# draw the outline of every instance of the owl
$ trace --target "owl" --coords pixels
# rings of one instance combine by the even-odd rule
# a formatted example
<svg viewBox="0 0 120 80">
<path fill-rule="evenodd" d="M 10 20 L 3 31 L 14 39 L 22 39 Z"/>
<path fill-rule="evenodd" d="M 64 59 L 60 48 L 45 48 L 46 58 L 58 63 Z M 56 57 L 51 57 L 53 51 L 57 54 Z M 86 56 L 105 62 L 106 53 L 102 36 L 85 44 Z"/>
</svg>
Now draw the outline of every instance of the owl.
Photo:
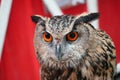
<svg viewBox="0 0 120 80">
<path fill-rule="evenodd" d="M 114 44 L 112 40 L 108 34 L 102 30 L 95 29 L 90 23 L 91 21 L 96 19 L 99 17 L 99 13 L 87 13 L 89 14 L 84 14 L 76 16 L 70 15 L 65 15 L 55 16 L 50 18 L 41 16 L 39 15 L 35 15 L 31 16 L 32 20 L 36 25 L 34 40 L 34 44 L 36 55 L 41 66 L 40 67 L 40 76 L 41 80 L 114 80 L 114 77 L 116 73 L 116 52 Z"/>
</svg>

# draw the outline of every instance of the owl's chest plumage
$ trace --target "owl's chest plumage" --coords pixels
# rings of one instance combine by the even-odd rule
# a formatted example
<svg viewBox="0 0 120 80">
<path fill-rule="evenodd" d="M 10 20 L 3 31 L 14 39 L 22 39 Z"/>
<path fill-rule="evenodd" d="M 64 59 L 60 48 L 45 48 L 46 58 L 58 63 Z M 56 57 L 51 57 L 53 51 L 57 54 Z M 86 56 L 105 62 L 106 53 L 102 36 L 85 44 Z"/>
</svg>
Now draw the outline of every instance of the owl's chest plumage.
<svg viewBox="0 0 120 80">
<path fill-rule="evenodd" d="M 113 68 L 109 68 L 111 67 L 105 69 L 105 67 L 103 63 L 102 65 L 104 66 L 99 66 L 99 64 L 95 65 L 93 62 L 94 65 L 89 66 L 82 64 L 84 65 L 80 65 L 75 68 L 58 69 L 53 68 L 43 67 L 41 69 L 41 80 L 113 80 L 113 73 L 112 75 Z"/>
<path fill-rule="evenodd" d="M 51 68 L 47 66 L 41 66 L 41 80 L 114 80 L 115 66 L 115 59 L 114 55 L 109 56 L 104 54 L 100 53 L 102 55 L 97 55 L 92 56 L 89 54 L 85 55 L 87 56 L 83 58 L 78 62 L 81 62 L 77 65 L 75 66 L 77 67 L 68 67 L 60 69 L 61 68 Z M 104 59 L 103 56 L 101 56 L 104 55 Z"/>
</svg>

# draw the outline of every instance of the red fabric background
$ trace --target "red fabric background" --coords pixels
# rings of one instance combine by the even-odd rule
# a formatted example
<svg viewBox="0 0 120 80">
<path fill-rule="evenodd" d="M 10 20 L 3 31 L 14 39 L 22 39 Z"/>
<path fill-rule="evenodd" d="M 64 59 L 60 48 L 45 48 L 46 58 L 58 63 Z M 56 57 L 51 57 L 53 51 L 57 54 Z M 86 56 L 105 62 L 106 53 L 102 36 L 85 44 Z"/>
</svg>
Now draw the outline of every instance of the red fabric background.
<svg viewBox="0 0 120 80">
<path fill-rule="evenodd" d="M 120 33 L 120 7 L 119 9 L 120 4 L 120 0 L 114 0 L 116 1 L 112 0 L 99 0 L 99 5 L 98 3 L 99 7 L 99 11 L 101 16 L 100 17 L 100 22 L 99 20 L 100 28 L 106 31 L 112 38 L 115 44 L 117 51 L 117 62 L 120 62 L 120 57 L 119 59 L 120 55 L 120 35 L 119 37 Z"/>
<path fill-rule="evenodd" d="M 9 21 L 6 37 L 3 51 L 2 56 L 0 68 L 0 80 L 39 80 L 39 66 L 34 52 L 33 43 L 34 30 L 35 26 L 32 22 L 30 16 L 34 14 L 39 14 L 44 15 L 43 11 L 42 2 L 41 0 L 13 0 L 12 8 Z"/>
<path fill-rule="evenodd" d="M 34 47 L 33 42 L 34 33 L 35 25 L 36 24 L 32 23 L 30 16 L 34 14 L 39 14 L 44 16 L 48 16 L 50 14 L 47 14 L 45 10 L 43 5 L 42 0 L 13 0 L 12 8 L 9 21 L 6 37 L 4 47 L 2 54 L 2 57 L 0 67 L 0 80 L 39 80 L 39 65 L 35 55 Z M 100 20 L 100 27 L 108 33 L 109 33 L 115 42 L 115 44 L 117 48 L 117 56 L 120 56 L 119 48 L 120 46 L 120 39 L 119 35 L 120 33 L 120 25 L 119 23 L 120 19 L 120 15 L 119 17 L 120 11 L 119 7 L 120 1 L 118 0 L 115 1 L 111 0 L 99 0 L 99 10 L 101 15 Z M 75 15 L 83 12 L 87 10 L 86 8 L 86 4 L 84 4 L 62 11 L 66 14 L 71 14 Z M 118 62 L 120 62 L 120 59 L 117 57 Z"/>
</svg>

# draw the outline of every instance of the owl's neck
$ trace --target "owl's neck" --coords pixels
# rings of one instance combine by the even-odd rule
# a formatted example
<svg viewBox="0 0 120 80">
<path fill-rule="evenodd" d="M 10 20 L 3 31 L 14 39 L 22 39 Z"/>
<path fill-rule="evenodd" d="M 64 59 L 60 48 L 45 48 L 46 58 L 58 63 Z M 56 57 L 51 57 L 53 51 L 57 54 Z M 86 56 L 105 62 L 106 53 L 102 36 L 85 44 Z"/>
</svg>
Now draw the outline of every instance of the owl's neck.
<svg viewBox="0 0 120 80">
<path fill-rule="evenodd" d="M 42 66 L 41 71 L 41 80 L 80 80 L 82 77 L 81 72 L 75 69 L 71 68 L 62 69 L 58 69 L 48 68 L 49 67 L 45 68 L 46 67 L 43 68 Z"/>
<path fill-rule="evenodd" d="M 106 80 L 115 80 L 113 79 L 114 77 L 109 70 L 100 69 L 99 67 L 95 67 L 94 65 L 95 69 L 94 71 L 92 68 L 94 66 L 88 67 L 89 66 L 85 66 L 83 67 L 79 66 L 75 68 L 58 69 L 46 67 L 41 67 L 41 80 L 99 80 L 97 79 L 101 80 L 105 79 Z M 106 74 L 107 75 L 102 75 L 102 74 Z"/>
</svg>

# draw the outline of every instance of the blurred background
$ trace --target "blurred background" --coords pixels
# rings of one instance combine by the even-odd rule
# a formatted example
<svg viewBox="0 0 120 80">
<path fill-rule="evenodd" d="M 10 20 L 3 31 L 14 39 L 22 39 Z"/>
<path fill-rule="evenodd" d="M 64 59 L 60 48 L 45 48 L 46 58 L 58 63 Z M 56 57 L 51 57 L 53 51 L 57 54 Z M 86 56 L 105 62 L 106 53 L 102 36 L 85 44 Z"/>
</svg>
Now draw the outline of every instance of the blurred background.
<svg viewBox="0 0 120 80">
<path fill-rule="evenodd" d="M 92 23 L 95 27 L 95 28 L 99 28 L 106 31 L 112 38 L 115 44 L 117 51 L 117 63 L 118 65 L 120 62 L 120 14 L 120 7 L 119 9 L 120 4 L 120 0 L 0 0 L 0 80 L 39 80 L 39 69 L 40 65 L 39 65 L 35 55 L 33 40 L 34 36 L 35 25 L 31 20 L 31 15 L 38 14 L 44 16 L 53 17 L 51 16 L 65 14 L 78 15 L 84 12 L 99 12 L 100 14 L 100 18 Z M 120 69 L 116 70 L 119 71 L 120 71 Z M 118 66 L 118 68 L 120 68 L 119 65 Z"/>
</svg>

